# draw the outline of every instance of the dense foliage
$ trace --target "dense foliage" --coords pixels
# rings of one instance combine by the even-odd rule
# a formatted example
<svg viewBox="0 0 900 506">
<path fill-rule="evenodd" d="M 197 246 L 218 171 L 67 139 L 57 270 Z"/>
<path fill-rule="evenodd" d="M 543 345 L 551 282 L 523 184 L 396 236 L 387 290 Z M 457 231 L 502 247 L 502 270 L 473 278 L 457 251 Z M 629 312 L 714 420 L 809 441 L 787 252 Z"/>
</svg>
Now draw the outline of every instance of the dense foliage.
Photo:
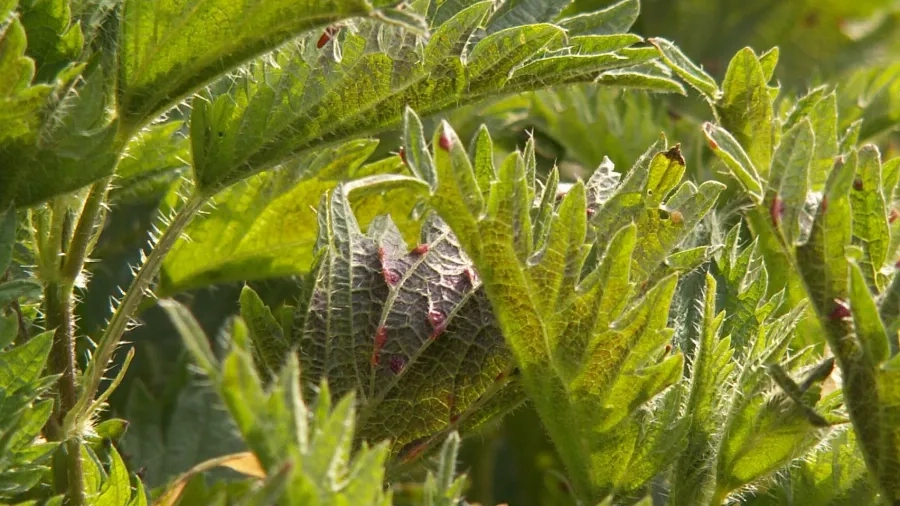
<svg viewBox="0 0 900 506">
<path fill-rule="evenodd" d="M 900 158 L 895 156 L 900 119 L 899 8 L 888 0 L 809 2 L 531 0 L 304 0 L 0 0 L 0 502 L 20 505 L 383 504 L 784 505 L 900 504 L 900 210 Z"/>
</svg>

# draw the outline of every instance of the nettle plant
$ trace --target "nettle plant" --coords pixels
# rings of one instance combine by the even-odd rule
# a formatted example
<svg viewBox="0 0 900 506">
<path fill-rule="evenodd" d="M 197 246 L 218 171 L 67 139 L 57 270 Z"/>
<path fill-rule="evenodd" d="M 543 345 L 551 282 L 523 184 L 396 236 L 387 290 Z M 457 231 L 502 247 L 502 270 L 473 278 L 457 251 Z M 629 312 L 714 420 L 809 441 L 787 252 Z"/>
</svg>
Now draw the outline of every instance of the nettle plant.
<svg viewBox="0 0 900 506">
<path fill-rule="evenodd" d="M 391 504 L 389 482 L 419 468 L 426 454 L 438 457 L 422 488 L 421 504 L 460 504 L 466 480 L 454 474 L 460 438 L 528 401 L 534 406 L 565 467 L 568 500 L 582 504 L 842 503 L 852 500 L 900 502 L 896 359 L 900 288 L 891 266 L 900 238 L 891 208 L 900 172 L 898 160 L 882 163 L 874 146 L 857 147 L 859 123 L 838 139 L 835 94 L 823 87 L 796 101 L 781 100 L 770 82 L 779 53 L 744 50 L 733 59 L 721 87 L 669 42 L 626 33 L 640 12 L 636 0 L 586 12 L 568 2 L 312 1 L 39 1 L 0 2 L 0 379 L 0 500 L 15 504 L 176 504 Z M 680 147 L 661 137 L 626 171 L 605 160 L 584 182 L 565 183 L 556 169 L 540 177 L 534 139 L 512 153 L 501 153 L 484 126 L 465 145 L 447 122 L 436 123 L 430 137 L 420 118 L 494 97 L 573 83 L 683 93 L 673 74 L 699 90 L 714 112 L 702 132 L 738 184 L 684 181 L 686 163 Z M 149 493 L 115 446 L 128 424 L 103 413 L 136 352 L 130 348 L 116 373 L 106 377 L 135 316 L 160 299 L 203 378 L 220 397 L 247 449 L 201 463 Z M 165 192 L 151 243 L 100 335 L 87 337 L 75 321 L 76 294 L 90 289 L 87 262 L 115 205 L 145 191 Z M 214 346 L 189 311 L 170 297 L 206 285 L 305 274 L 303 295 L 294 306 L 267 307 L 249 286 L 240 295 L 240 311 Z M 398 155 L 376 157 L 374 134 L 403 126 Z M 241 474 L 208 487 L 201 473 L 223 465 Z M 741 204 L 735 214 L 717 213 L 716 203 L 725 192 Z"/>
</svg>

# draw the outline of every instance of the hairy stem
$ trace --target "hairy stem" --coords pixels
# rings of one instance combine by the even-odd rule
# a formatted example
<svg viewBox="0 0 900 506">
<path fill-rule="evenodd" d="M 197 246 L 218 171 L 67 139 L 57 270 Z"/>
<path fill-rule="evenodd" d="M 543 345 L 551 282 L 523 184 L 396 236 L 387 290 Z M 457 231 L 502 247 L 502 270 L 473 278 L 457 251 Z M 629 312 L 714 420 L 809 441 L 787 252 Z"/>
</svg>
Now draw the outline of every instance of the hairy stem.
<svg viewBox="0 0 900 506">
<path fill-rule="evenodd" d="M 111 318 L 99 342 L 86 372 L 84 390 L 76 407 L 75 416 L 82 416 L 97 393 L 104 373 L 113 357 L 114 353 L 126 330 L 128 322 L 146 295 L 151 282 L 158 272 L 166 255 L 197 212 L 207 200 L 207 194 L 195 194 L 185 202 L 184 206 L 178 211 L 169 225 L 160 237 L 141 266 Z"/>
<path fill-rule="evenodd" d="M 61 277 L 63 281 L 71 290 L 82 271 L 87 257 L 91 250 L 96 227 L 102 226 L 101 213 L 109 187 L 110 178 L 106 178 L 93 185 L 86 199 L 63 264 L 61 271 Z"/>
<path fill-rule="evenodd" d="M 77 436 L 73 438 L 63 430 L 59 430 L 58 421 L 63 419 L 77 402 L 77 376 L 75 360 L 72 296 L 71 288 L 67 288 L 56 282 L 51 282 L 46 286 L 44 302 L 47 327 L 55 329 L 48 365 L 51 373 L 60 375 L 58 382 L 58 401 L 55 405 L 53 417 L 55 423 L 48 426 L 47 435 L 51 440 L 66 441 L 66 469 L 57 469 L 55 481 L 58 492 L 64 492 L 67 488 L 68 504 L 79 506 L 85 502 L 83 486 L 83 465 Z"/>
<path fill-rule="evenodd" d="M 55 329 L 49 361 L 50 372 L 59 375 L 58 388 L 59 399 L 54 408 L 53 423 L 47 425 L 46 431 L 49 438 L 65 442 L 66 470 L 59 469 L 55 480 L 58 491 L 62 492 L 67 489 L 68 504 L 79 506 L 85 503 L 83 480 L 83 467 L 79 435 L 70 433 L 61 423 L 78 402 L 77 382 L 77 366 L 75 357 L 76 343 L 74 319 L 73 292 L 76 280 L 80 275 L 89 252 L 91 240 L 107 192 L 109 179 L 105 179 L 93 185 L 85 201 L 75 230 L 68 243 L 59 273 L 45 288 L 45 311 L 47 327 Z M 54 220 L 56 215 L 60 211 L 54 208 Z"/>
</svg>

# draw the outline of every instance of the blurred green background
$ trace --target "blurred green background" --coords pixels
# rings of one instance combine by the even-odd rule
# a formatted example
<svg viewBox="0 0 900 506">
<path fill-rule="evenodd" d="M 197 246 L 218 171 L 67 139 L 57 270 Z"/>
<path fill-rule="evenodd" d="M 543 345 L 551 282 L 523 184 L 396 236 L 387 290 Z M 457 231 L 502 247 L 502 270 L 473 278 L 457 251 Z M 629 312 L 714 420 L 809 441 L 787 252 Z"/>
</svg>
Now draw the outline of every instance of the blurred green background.
<svg viewBox="0 0 900 506">
<path fill-rule="evenodd" d="M 668 38 L 720 80 L 730 57 L 739 49 L 749 45 L 759 53 L 777 46 L 781 52 L 776 75 L 783 97 L 794 97 L 822 83 L 838 87 L 840 116 L 843 128 L 862 118 L 861 141 L 873 142 L 889 153 L 900 150 L 897 132 L 900 113 L 900 0 L 643 0 L 641 14 L 633 31 L 642 36 Z M 661 132 L 682 145 L 691 179 L 724 179 L 701 139 L 699 124 L 709 119 L 708 107 L 695 96 L 667 97 L 597 88 L 587 85 L 507 97 L 457 110 L 446 116 L 463 138 L 470 138 L 480 124 L 487 123 L 498 145 L 510 151 L 533 134 L 543 169 L 558 163 L 569 180 L 590 172 L 607 156 L 623 172 Z M 146 307 L 140 315 L 140 326 L 126 336 L 138 353 L 124 383 L 111 400 L 111 414 L 132 422 L 120 447 L 134 469 L 140 469 L 151 488 L 205 459 L 242 448 L 227 416 L 219 414 L 218 397 L 192 374 L 180 341 L 165 315 L 156 307 Z M 518 506 L 567 504 L 566 484 L 558 472 L 560 466 L 534 412 L 527 405 L 465 442 L 461 468 L 470 474 L 470 502 Z M 138 264 L 140 248 L 146 244 L 152 218 L 166 202 L 167 187 L 188 169 L 176 163 L 162 167 L 146 185 L 118 190 L 113 198 L 118 209 L 107 225 L 93 259 L 91 289 L 82 293 L 79 318 L 85 332 L 96 338 L 110 314 L 110 298 L 130 282 L 132 265 Z M 209 335 L 217 336 L 227 317 L 236 314 L 240 284 L 207 286 L 178 297 L 190 307 Z M 294 303 L 299 294 L 301 279 L 285 278 L 250 283 L 272 307 Z M 387 156 L 399 146 L 399 132 L 386 132 L 374 158 Z M 601 0 L 575 0 L 573 10 L 593 10 L 614 3 Z M 416 493 L 397 483 L 397 498 Z M 226 471 L 210 478 L 228 480 Z"/>
</svg>

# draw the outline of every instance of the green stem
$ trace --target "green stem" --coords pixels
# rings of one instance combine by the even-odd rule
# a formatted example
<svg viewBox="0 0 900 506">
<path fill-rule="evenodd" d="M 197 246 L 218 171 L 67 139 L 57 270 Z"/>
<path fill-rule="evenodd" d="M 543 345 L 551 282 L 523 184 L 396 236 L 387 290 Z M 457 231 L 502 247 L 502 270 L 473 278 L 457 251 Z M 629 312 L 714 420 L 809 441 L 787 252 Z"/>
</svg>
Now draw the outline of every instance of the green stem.
<svg viewBox="0 0 900 506">
<path fill-rule="evenodd" d="M 60 376 L 58 383 L 59 400 L 54 409 L 53 423 L 46 426 L 46 433 L 52 439 L 65 442 L 66 470 L 58 469 L 55 479 L 58 491 L 67 490 L 68 504 L 78 506 L 85 504 L 83 469 L 80 435 L 71 433 L 59 425 L 78 402 L 75 327 L 73 313 L 73 290 L 77 278 L 81 273 L 90 248 L 91 239 L 107 192 L 109 180 L 105 179 L 94 184 L 84 203 L 78 223 L 65 252 L 65 259 L 58 269 L 59 275 L 47 284 L 45 291 L 46 324 L 48 328 L 55 328 L 54 337 L 49 359 L 49 367 L 51 372 Z M 54 207 L 54 222 L 58 214 L 68 216 L 68 212 Z M 63 230 L 61 235 L 68 235 Z"/>
<path fill-rule="evenodd" d="M 77 392 L 72 299 L 72 291 L 55 281 L 49 283 L 45 290 L 45 306 L 46 324 L 48 328 L 55 328 L 54 336 L 48 364 L 51 373 L 60 375 L 57 386 L 59 397 L 54 410 L 54 422 L 61 421 L 77 402 Z M 47 436 L 53 440 L 66 441 L 66 465 L 64 469 L 56 468 L 55 480 L 57 491 L 61 492 L 67 488 L 68 505 L 80 506 L 85 503 L 83 480 L 83 464 L 81 459 L 80 444 L 76 435 L 71 437 L 55 423 L 48 426 Z"/>
<path fill-rule="evenodd" d="M 70 426 L 83 416 L 88 415 L 86 411 L 97 394 L 103 376 L 127 328 L 128 322 L 146 295 L 151 282 L 159 271 L 165 257 L 191 220 L 207 199 L 206 194 L 195 194 L 185 202 L 184 206 L 178 211 L 145 260 L 115 311 L 98 343 L 92 359 L 85 374 L 84 390 L 74 410 L 75 419 L 67 420 L 66 427 Z"/>
<path fill-rule="evenodd" d="M 96 227 L 102 226 L 101 213 L 109 187 L 110 178 L 106 178 L 93 185 L 86 199 L 69 247 L 66 253 L 66 257 L 61 270 L 61 277 L 64 284 L 70 287 L 74 286 L 78 277 L 81 273 L 87 257 L 90 253 Z"/>
</svg>

